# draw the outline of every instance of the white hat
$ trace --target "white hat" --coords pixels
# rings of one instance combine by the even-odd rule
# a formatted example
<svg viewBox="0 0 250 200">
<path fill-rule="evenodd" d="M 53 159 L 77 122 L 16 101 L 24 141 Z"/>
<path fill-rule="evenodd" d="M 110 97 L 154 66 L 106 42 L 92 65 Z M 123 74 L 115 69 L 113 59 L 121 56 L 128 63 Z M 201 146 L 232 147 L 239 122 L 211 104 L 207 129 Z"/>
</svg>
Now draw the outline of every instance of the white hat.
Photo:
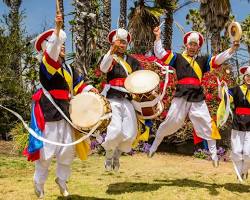
<svg viewBox="0 0 250 200">
<path fill-rule="evenodd" d="M 111 43 L 113 43 L 115 40 L 119 39 L 127 41 L 127 43 L 130 43 L 131 41 L 131 35 L 127 30 L 120 28 L 119 29 L 113 30 L 109 33 L 108 37 L 108 41 Z"/>
<path fill-rule="evenodd" d="M 40 52 L 45 50 L 47 46 L 48 42 L 50 42 L 50 38 L 53 33 L 54 33 L 55 29 L 52 29 L 48 30 L 40 34 L 37 38 L 35 42 L 35 49 L 36 49 L 39 54 Z M 60 30 L 59 37 L 62 41 L 65 41 L 67 37 L 65 32 L 62 30 Z"/>
<path fill-rule="evenodd" d="M 194 31 L 191 31 L 187 33 L 184 36 L 183 41 L 185 45 L 191 42 L 193 42 L 197 43 L 200 48 L 203 45 L 204 41 L 204 39 L 202 35 L 198 32 Z"/>
<path fill-rule="evenodd" d="M 250 74 L 250 66 L 244 66 L 240 67 L 239 72 L 240 70 L 241 75 L 246 75 Z"/>
</svg>

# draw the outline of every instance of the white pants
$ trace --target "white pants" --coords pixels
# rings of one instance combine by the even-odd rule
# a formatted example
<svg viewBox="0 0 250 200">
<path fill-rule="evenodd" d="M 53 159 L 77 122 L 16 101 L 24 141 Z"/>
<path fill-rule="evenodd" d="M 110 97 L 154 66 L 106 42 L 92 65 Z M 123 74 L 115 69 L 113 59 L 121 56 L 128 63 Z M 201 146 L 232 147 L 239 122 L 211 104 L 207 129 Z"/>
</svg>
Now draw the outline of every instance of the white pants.
<svg viewBox="0 0 250 200">
<path fill-rule="evenodd" d="M 111 98 L 113 99 L 109 99 L 111 105 L 112 111 L 112 116 L 111 121 L 107 129 L 107 134 L 105 138 L 105 140 L 102 144 L 102 145 L 106 151 L 113 151 L 117 149 L 121 151 L 122 152 L 127 152 L 131 151 L 131 147 L 133 142 L 136 137 L 137 133 L 137 120 L 134 108 L 130 101 L 125 98 Z"/>
<path fill-rule="evenodd" d="M 40 159 L 35 162 L 35 166 L 34 181 L 39 184 L 44 184 L 47 178 L 48 174 L 48 170 L 53 157 L 56 156 L 57 164 L 57 168 L 56 173 L 57 177 L 61 179 L 62 181 L 66 181 L 69 177 L 71 171 L 70 166 L 74 158 L 75 152 L 75 147 L 71 146 L 63 147 L 50 144 L 44 142 L 43 147 L 40 151 Z M 54 141 L 62 143 L 71 143 L 74 139 L 71 126 L 64 119 L 59 121 L 51 122 L 45 122 L 44 138 Z"/>
<path fill-rule="evenodd" d="M 151 148 L 151 151 L 156 151 L 158 147 L 164 138 L 164 137 L 172 134 L 182 127 L 187 116 L 188 115 L 192 123 L 197 135 L 198 136 L 206 140 L 207 140 L 209 149 L 212 155 L 212 160 L 218 160 L 217 153 L 216 145 L 216 141 L 211 138 L 212 128 L 211 118 L 205 101 L 197 102 L 189 102 L 184 98 L 179 98 L 175 97 L 172 101 L 166 118 L 160 125 L 157 131 L 155 139 Z"/>
<path fill-rule="evenodd" d="M 235 163 L 239 173 L 241 174 L 247 172 L 250 166 L 250 131 L 240 131 L 232 129 L 231 136 L 231 148 L 232 146 L 231 157 L 232 161 Z"/>
</svg>

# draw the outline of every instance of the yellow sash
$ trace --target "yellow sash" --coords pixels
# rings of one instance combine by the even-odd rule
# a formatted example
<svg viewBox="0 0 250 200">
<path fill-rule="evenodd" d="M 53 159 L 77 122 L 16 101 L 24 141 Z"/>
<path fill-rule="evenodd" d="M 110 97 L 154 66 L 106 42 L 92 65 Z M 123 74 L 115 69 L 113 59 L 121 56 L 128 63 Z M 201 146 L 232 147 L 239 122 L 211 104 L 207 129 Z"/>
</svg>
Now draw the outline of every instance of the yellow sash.
<svg viewBox="0 0 250 200">
<path fill-rule="evenodd" d="M 226 103 L 224 98 L 225 94 L 225 91 L 223 87 L 222 89 L 222 94 L 221 101 L 218 107 L 217 112 L 217 118 L 216 123 L 217 121 L 217 127 L 220 127 L 221 126 L 221 122 L 223 121 L 225 115 L 226 109 Z"/>
<path fill-rule="evenodd" d="M 138 120 L 138 125 L 137 136 L 132 145 L 132 147 L 133 149 L 137 147 L 140 141 L 144 141 L 144 142 L 148 141 L 149 137 L 150 127 L 146 126 L 145 124 L 145 120 L 141 119 Z M 142 129 L 144 125 L 144 128 L 145 130 L 142 134 Z"/>
<path fill-rule="evenodd" d="M 245 95 L 248 102 L 249 104 L 250 102 L 250 91 L 248 91 L 247 97 L 246 94 L 248 88 L 246 87 L 248 86 L 244 84 L 240 86 L 240 88 L 242 92 L 244 95 L 244 97 Z"/>
<path fill-rule="evenodd" d="M 211 122 L 211 127 L 212 125 L 211 129 L 212 127 L 211 138 L 217 140 L 221 139 L 221 136 L 217 127 L 213 119 Z"/>
<path fill-rule="evenodd" d="M 202 77 L 202 71 L 199 65 L 196 61 L 191 58 L 193 57 L 189 57 L 187 54 L 183 53 L 182 55 L 185 59 L 190 65 L 195 72 L 200 81 L 201 81 Z"/>
<path fill-rule="evenodd" d="M 85 140 L 75 145 L 76 151 L 76 153 L 80 160 L 86 160 L 90 152 L 90 140 Z M 82 135 L 76 130 L 74 128 L 74 132 L 73 130 L 75 137 L 76 140 L 80 138 L 81 138 Z"/>
<path fill-rule="evenodd" d="M 123 58 L 116 55 L 113 55 L 114 60 L 122 66 L 128 73 L 129 74 L 133 73 L 132 72 L 132 68 L 131 67 Z"/>
</svg>

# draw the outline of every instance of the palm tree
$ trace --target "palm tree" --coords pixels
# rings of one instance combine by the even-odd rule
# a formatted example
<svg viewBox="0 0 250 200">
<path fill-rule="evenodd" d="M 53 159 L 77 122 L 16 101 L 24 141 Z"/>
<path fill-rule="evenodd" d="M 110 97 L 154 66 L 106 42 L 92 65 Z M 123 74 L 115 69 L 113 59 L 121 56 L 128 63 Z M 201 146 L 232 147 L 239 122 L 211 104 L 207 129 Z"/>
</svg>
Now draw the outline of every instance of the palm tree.
<svg viewBox="0 0 250 200">
<path fill-rule="evenodd" d="M 186 16 L 186 24 L 188 24 L 188 26 L 191 22 L 192 26 L 191 29 L 194 31 L 200 32 L 205 38 L 206 43 L 208 40 L 206 28 L 204 20 L 200 15 L 200 14 L 199 10 L 191 9 L 190 9 L 188 14 Z M 207 54 L 209 53 L 208 44 L 207 42 Z"/>
<path fill-rule="evenodd" d="M 111 29 L 111 0 L 103 0 L 103 10 L 102 23 L 103 29 L 101 34 L 102 34 L 101 38 L 102 38 L 100 42 L 102 43 L 102 49 L 105 53 L 109 48 L 109 44 L 107 40 L 107 37 Z"/>
<path fill-rule="evenodd" d="M 76 47 L 76 53 L 74 63 L 75 67 L 82 72 L 82 73 L 87 74 L 87 69 L 91 64 L 92 53 L 94 53 L 93 48 L 94 48 L 95 36 L 96 36 L 95 31 L 96 26 L 97 22 L 97 18 L 95 13 L 98 13 L 95 1 L 81 0 L 76 0 L 74 1 L 75 11 L 75 19 L 73 28 L 75 45 Z"/>
<path fill-rule="evenodd" d="M 201 0 L 200 8 L 200 12 L 201 16 L 205 21 L 205 23 L 207 30 L 211 35 L 211 46 L 213 50 L 213 53 L 217 54 L 220 50 L 220 34 L 229 18 L 231 7 L 230 1 L 228 0 L 223 0 L 219 1 L 215 0 Z"/>
<path fill-rule="evenodd" d="M 156 5 L 165 10 L 164 28 L 163 33 L 163 44 L 166 49 L 171 49 L 172 40 L 173 30 L 173 15 L 174 11 L 177 7 L 177 4 L 178 0 L 168 0 L 170 1 L 162 0 L 156 0 Z"/>
<path fill-rule="evenodd" d="M 250 15 L 248 15 L 248 16 L 241 24 L 243 33 L 242 40 L 242 41 L 247 47 L 249 55 L 250 57 Z"/>
<path fill-rule="evenodd" d="M 186 22 L 189 26 L 190 23 L 192 23 L 192 25 L 191 29 L 194 31 L 200 32 L 203 36 L 204 35 L 206 34 L 206 30 L 205 23 L 203 19 L 204 18 L 201 18 L 199 10 L 191 9 L 190 9 L 188 14 L 186 16 Z"/>
<path fill-rule="evenodd" d="M 155 39 L 152 29 L 154 27 L 158 25 L 159 23 L 159 18 L 162 14 L 163 13 L 158 11 L 160 10 L 145 5 L 145 1 L 143 0 L 139 0 L 134 3 L 134 7 L 132 7 L 129 16 L 128 15 L 129 20 L 128 29 L 132 36 L 132 47 L 138 52 L 144 53 L 152 48 L 154 39 Z"/>
<path fill-rule="evenodd" d="M 127 0 L 120 0 L 120 12 L 119 23 L 119 27 L 124 28 L 126 29 L 127 25 L 127 19 L 126 21 L 127 17 Z"/>
</svg>

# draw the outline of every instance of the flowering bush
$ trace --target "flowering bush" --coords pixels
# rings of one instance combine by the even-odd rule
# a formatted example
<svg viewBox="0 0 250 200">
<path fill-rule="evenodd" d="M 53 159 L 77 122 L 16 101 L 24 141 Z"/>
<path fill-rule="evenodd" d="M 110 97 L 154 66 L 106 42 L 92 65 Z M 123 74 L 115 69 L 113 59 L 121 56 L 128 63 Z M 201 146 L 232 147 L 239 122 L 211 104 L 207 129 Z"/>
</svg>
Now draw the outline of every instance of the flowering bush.
<svg viewBox="0 0 250 200">
<path fill-rule="evenodd" d="M 209 150 L 205 149 L 202 149 L 201 148 L 197 149 L 194 153 L 194 157 L 197 158 L 209 160 L 211 160 L 210 154 Z M 217 154 L 220 161 L 224 161 L 226 162 L 230 160 L 226 150 L 222 147 L 219 147 L 217 150 Z"/>
</svg>

